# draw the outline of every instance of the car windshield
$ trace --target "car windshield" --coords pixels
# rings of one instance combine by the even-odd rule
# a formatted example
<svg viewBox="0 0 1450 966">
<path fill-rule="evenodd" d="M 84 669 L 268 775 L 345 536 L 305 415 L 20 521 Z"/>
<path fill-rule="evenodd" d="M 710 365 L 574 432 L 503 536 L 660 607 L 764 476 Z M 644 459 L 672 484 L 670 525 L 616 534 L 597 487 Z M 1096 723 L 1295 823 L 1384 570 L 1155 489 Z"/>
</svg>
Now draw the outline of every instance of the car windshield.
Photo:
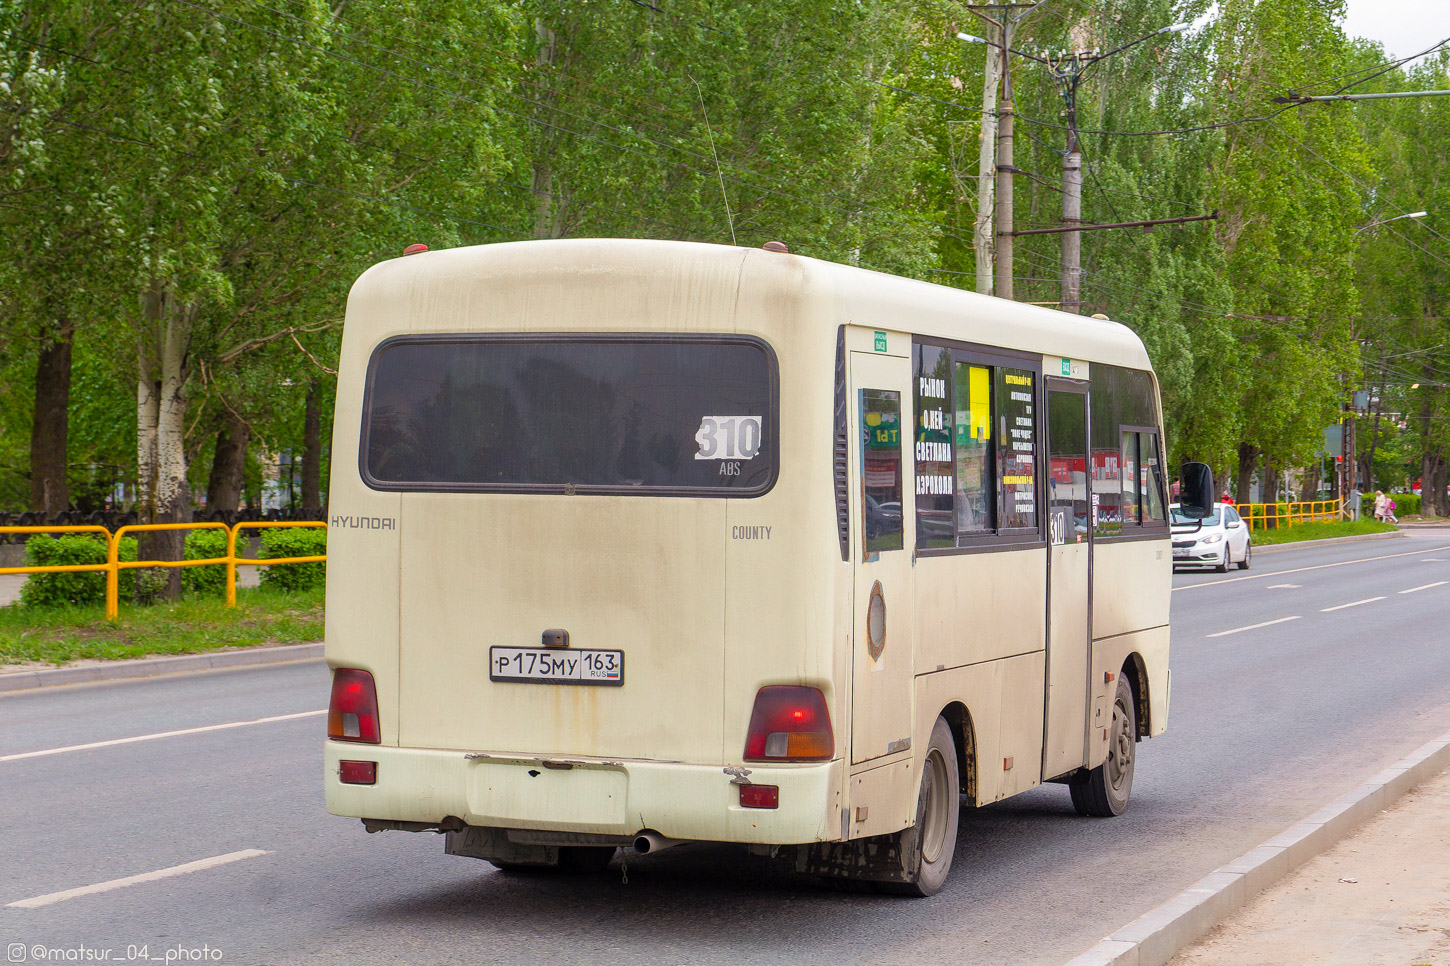
<svg viewBox="0 0 1450 966">
<path fill-rule="evenodd" d="M 1176 505 L 1170 508 L 1173 525 L 1196 525 L 1200 523 L 1200 519 L 1186 514 L 1180 507 Z M 1203 526 L 1219 526 L 1222 522 L 1222 510 L 1216 507 L 1209 516 L 1203 518 L 1201 522 Z"/>
</svg>

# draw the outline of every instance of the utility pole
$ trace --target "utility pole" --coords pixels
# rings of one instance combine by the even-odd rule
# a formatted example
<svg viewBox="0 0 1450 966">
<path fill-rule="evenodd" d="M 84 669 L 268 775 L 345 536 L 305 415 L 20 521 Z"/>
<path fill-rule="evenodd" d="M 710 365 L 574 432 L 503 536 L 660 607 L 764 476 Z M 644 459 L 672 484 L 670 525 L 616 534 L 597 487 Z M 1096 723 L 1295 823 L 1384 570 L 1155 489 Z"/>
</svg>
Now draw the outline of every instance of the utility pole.
<svg viewBox="0 0 1450 966">
<path fill-rule="evenodd" d="M 1062 219 L 1063 227 L 1060 260 L 1060 310 L 1077 314 L 1080 307 L 1081 275 L 1081 236 L 1078 227 L 1081 223 L 1082 164 L 1077 121 L 1076 96 L 1079 82 L 1084 71 L 1099 61 L 1159 35 L 1186 29 L 1190 24 L 1185 23 L 1170 26 L 1105 52 L 1097 50 L 1068 53 L 1055 58 L 1034 58 L 1046 63 L 1061 88 L 1066 105 L 1067 138 L 1063 158 L 1062 189 Z"/>
<path fill-rule="evenodd" d="M 1013 218 L 1014 194 L 1012 176 L 1014 169 L 1013 139 L 1014 135 L 1014 110 L 1010 60 L 1012 16 L 1003 15 L 1001 27 L 1002 57 L 1002 95 L 999 112 L 996 219 L 998 264 L 995 285 L 996 297 L 1013 300 L 1014 253 Z"/>
<path fill-rule="evenodd" d="M 1060 309 L 1065 312 L 1078 313 L 1080 297 L 1081 233 L 1070 229 L 1062 234 L 1060 263 L 1061 279 Z M 1081 223 L 1082 160 L 1081 155 L 1075 147 L 1063 156 L 1062 222 L 1065 227 L 1072 228 Z"/>
<path fill-rule="evenodd" d="M 998 89 L 1006 44 L 997 36 L 993 36 L 998 43 L 989 43 L 985 55 L 982 116 L 980 134 L 977 217 L 975 222 L 973 243 L 976 269 L 976 292 L 991 295 L 993 284 L 993 262 L 996 256 L 994 225 L 997 131 L 997 103 Z M 996 33 L 1001 34 L 1001 27 L 996 27 Z"/>
<path fill-rule="evenodd" d="M 994 45 L 1000 49 L 1001 98 L 997 109 L 995 229 L 994 233 L 996 254 L 994 293 L 998 298 L 1013 299 L 1014 250 L 1013 213 L 1014 194 L 1012 176 L 1015 172 L 1013 151 L 1014 113 L 1010 57 L 1013 27 L 1021 18 L 1047 0 L 1037 0 L 1031 3 L 1009 3 L 968 6 L 968 10 L 995 28 L 996 37 L 985 41 L 966 34 L 958 34 L 960 39 L 986 43 L 989 47 L 987 75 L 983 88 L 991 85 L 992 60 L 990 50 Z M 984 163 L 979 175 L 978 235 L 973 240 L 977 255 L 977 275 L 978 291 L 985 291 L 981 241 L 983 211 L 991 208 L 984 203 L 988 175 L 987 150 L 984 143 L 982 156 Z M 984 11 L 999 12 L 1000 20 L 991 18 Z M 984 142 L 986 129 L 985 105 L 988 98 L 984 94 Z"/>
</svg>

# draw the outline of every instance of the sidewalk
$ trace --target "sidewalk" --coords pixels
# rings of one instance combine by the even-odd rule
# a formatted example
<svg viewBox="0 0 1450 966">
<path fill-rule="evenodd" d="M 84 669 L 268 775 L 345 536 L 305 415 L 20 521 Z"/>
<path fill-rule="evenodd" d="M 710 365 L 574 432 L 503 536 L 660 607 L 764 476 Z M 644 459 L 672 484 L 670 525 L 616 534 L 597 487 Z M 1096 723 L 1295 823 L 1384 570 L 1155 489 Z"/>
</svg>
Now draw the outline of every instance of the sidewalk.
<svg viewBox="0 0 1450 966">
<path fill-rule="evenodd" d="M 1408 792 L 1391 807 L 1363 824 L 1340 842 L 1264 892 L 1171 960 L 1169 966 L 1278 966 L 1285 963 L 1405 966 L 1450 964 L 1450 773 L 1447 769 Z"/>
</svg>

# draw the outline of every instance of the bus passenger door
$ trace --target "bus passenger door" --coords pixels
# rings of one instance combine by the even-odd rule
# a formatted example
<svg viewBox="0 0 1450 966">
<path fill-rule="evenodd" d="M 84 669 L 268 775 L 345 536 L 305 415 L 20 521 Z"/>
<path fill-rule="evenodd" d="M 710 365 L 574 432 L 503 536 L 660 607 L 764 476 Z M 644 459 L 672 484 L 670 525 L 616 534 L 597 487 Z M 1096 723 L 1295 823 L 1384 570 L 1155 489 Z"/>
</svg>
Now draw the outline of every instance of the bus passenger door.
<svg viewBox="0 0 1450 966">
<path fill-rule="evenodd" d="M 851 352 L 849 408 L 850 413 L 853 521 L 854 588 L 852 652 L 851 762 L 862 762 L 910 749 L 914 716 L 911 558 L 914 529 L 904 524 L 914 518 L 914 501 L 907 485 L 904 447 L 912 437 L 910 367 L 906 358 Z"/>
<path fill-rule="evenodd" d="M 1085 765 L 1089 679 L 1091 531 L 1087 434 L 1087 395 L 1083 388 L 1048 383 L 1047 497 L 1048 517 L 1048 594 L 1045 715 L 1042 779 L 1046 781 Z"/>
</svg>

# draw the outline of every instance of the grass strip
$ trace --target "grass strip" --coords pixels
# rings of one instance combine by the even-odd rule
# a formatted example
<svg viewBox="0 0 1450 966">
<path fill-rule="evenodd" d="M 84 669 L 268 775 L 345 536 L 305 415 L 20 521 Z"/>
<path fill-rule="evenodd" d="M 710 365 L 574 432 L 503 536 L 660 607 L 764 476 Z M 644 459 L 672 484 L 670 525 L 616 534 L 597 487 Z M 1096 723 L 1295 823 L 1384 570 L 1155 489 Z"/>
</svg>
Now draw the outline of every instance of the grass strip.
<svg viewBox="0 0 1450 966">
<path fill-rule="evenodd" d="M 1308 522 L 1266 530 L 1255 529 L 1252 534 L 1252 543 L 1257 546 L 1271 545 L 1395 531 L 1395 525 L 1369 520 L 1335 522 Z"/>
<path fill-rule="evenodd" d="M 145 606 L 122 604 L 117 622 L 107 622 L 103 606 L 28 607 L 17 603 L 0 608 L 0 664 L 43 663 L 58 665 L 81 659 L 119 660 L 161 655 L 190 654 L 265 643 L 286 644 L 319 641 L 323 637 L 324 599 L 323 589 L 290 592 L 258 587 L 238 589 L 236 608 L 227 608 L 222 600 L 205 596 L 175 603 Z"/>
</svg>

